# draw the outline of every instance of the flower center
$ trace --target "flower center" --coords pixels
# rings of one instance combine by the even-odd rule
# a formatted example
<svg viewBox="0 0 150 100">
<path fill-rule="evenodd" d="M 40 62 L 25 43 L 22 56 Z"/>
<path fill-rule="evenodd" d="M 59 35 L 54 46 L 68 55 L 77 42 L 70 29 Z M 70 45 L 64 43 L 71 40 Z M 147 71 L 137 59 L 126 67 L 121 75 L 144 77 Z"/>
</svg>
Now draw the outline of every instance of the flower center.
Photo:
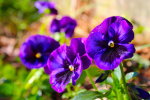
<svg viewBox="0 0 150 100">
<path fill-rule="evenodd" d="M 42 57 L 41 56 L 41 53 L 36 53 L 35 57 L 38 58 Z"/>
<path fill-rule="evenodd" d="M 115 46 L 114 42 L 113 41 L 109 41 L 108 46 L 112 48 Z"/>
<path fill-rule="evenodd" d="M 69 69 L 70 71 L 74 71 L 74 66 L 73 65 L 69 65 Z"/>
</svg>

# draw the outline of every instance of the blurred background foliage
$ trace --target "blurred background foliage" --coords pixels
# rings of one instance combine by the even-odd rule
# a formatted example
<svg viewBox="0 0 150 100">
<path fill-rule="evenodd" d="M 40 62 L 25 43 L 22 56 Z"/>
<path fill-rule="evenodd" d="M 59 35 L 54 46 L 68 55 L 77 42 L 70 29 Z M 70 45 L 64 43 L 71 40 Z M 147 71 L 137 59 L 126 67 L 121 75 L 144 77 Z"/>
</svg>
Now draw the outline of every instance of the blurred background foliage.
<svg viewBox="0 0 150 100">
<path fill-rule="evenodd" d="M 69 100 L 76 95 L 81 92 L 92 89 L 91 85 L 88 78 L 86 78 L 86 74 L 87 73 L 83 72 L 75 87 L 70 84 L 67 86 L 67 90 L 63 94 L 59 94 L 52 90 L 49 83 L 49 79 L 48 75 L 44 74 L 43 69 L 37 70 L 38 69 L 32 70 L 26 69 L 26 67 L 22 65 L 18 56 L 19 52 L 19 48 L 22 43 L 25 39 L 33 34 L 37 34 L 37 33 L 46 35 L 50 35 L 49 28 L 50 23 L 53 17 L 48 15 L 40 14 L 38 13 L 36 8 L 34 6 L 34 2 L 37 0 L 0 0 L 0 71 L 0 100 L 21 100 L 19 99 L 26 100 Z M 150 9 L 149 7 L 150 1 L 142 0 L 49 0 L 56 3 L 56 7 L 60 13 L 58 17 L 68 15 L 76 19 L 78 23 L 75 33 L 74 37 L 87 37 L 92 28 L 99 24 L 103 20 L 107 17 L 115 15 L 123 16 L 132 22 L 134 26 L 135 38 L 132 42 L 136 47 L 137 51 L 133 58 L 128 60 L 124 61 L 125 69 L 126 73 L 131 72 L 137 71 L 139 73 L 137 78 L 134 78 L 129 81 L 134 83 L 143 87 L 150 92 L 150 38 Z M 92 67 L 88 69 L 94 81 L 96 79 L 102 71 L 93 65 Z M 107 81 L 112 82 L 109 77 L 105 83 L 100 84 L 96 84 L 101 91 L 105 91 L 109 88 L 103 85 L 108 82 Z"/>
</svg>

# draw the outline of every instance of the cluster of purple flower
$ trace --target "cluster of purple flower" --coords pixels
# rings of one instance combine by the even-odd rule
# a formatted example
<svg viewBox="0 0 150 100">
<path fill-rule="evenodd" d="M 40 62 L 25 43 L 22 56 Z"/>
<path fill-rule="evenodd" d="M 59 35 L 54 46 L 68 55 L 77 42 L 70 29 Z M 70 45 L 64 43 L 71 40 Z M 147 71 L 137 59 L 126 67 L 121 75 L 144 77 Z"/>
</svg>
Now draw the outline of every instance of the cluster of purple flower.
<svg viewBox="0 0 150 100">
<path fill-rule="evenodd" d="M 23 63 L 29 68 L 37 68 L 44 67 L 46 74 L 47 72 L 50 76 L 50 84 L 51 84 L 53 89 L 54 89 L 58 92 L 63 92 L 67 84 L 72 80 L 72 83 L 75 84 L 77 79 L 79 78 L 82 72 L 82 70 L 86 69 L 90 66 L 91 62 L 91 58 L 93 59 L 98 67 L 104 70 L 111 70 L 117 67 L 121 62 L 124 59 L 132 57 L 135 50 L 133 45 L 128 43 L 133 39 L 134 35 L 132 30 L 132 26 L 130 22 L 123 18 L 118 16 L 114 16 L 114 17 L 107 18 L 107 19 L 103 21 L 103 23 L 99 25 L 91 31 L 91 32 L 87 39 L 77 38 L 73 38 L 71 41 L 70 46 L 63 45 L 59 46 L 59 43 L 53 39 L 49 37 L 39 35 L 31 36 L 22 46 L 20 52 L 20 57 Z"/>
<path fill-rule="evenodd" d="M 70 47 L 65 44 L 64 44 L 60 46 L 59 42 L 58 42 L 50 37 L 40 35 L 36 35 L 32 36 L 23 43 L 20 50 L 20 56 L 21 60 L 26 67 L 31 69 L 36 68 L 41 68 L 43 67 L 46 73 L 50 76 L 50 80 L 49 81 L 52 86 L 52 88 L 56 91 L 60 93 L 64 91 L 67 84 L 72 80 L 72 84 L 75 85 L 77 80 L 80 76 L 83 70 L 87 69 L 90 65 L 92 60 L 94 60 L 95 64 L 101 69 L 106 70 L 112 70 L 114 69 L 125 59 L 132 57 L 135 50 L 134 45 L 129 43 L 133 40 L 134 36 L 133 27 L 131 23 L 129 21 L 122 17 L 118 16 L 114 16 L 106 19 L 99 25 L 93 29 L 87 38 L 74 38 L 71 40 Z M 71 37 L 77 24 L 75 20 L 69 17 L 66 16 L 59 20 L 57 19 L 53 19 L 50 29 L 52 33 L 60 32 L 64 32 L 65 33 L 67 37 Z M 45 8 L 49 8 L 55 15 L 57 11 L 52 3 L 48 4 L 45 2 L 40 1 L 35 3 L 36 7 L 40 9 L 39 12 L 44 12 Z M 101 81 L 99 78 L 96 82 Z M 106 79 L 107 75 L 105 78 Z"/>
</svg>

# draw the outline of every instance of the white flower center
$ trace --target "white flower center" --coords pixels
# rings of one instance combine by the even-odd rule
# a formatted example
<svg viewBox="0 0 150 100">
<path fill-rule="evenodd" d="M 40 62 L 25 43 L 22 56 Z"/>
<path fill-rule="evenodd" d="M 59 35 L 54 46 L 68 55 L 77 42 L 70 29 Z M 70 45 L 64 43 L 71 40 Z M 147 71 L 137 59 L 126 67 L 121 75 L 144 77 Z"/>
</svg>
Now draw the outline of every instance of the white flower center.
<svg viewBox="0 0 150 100">
<path fill-rule="evenodd" d="M 74 71 L 74 66 L 73 65 L 69 65 L 69 69 L 70 71 Z"/>
<path fill-rule="evenodd" d="M 112 48 L 115 46 L 114 42 L 113 41 L 109 41 L 108 46 Z"/>
</svg>

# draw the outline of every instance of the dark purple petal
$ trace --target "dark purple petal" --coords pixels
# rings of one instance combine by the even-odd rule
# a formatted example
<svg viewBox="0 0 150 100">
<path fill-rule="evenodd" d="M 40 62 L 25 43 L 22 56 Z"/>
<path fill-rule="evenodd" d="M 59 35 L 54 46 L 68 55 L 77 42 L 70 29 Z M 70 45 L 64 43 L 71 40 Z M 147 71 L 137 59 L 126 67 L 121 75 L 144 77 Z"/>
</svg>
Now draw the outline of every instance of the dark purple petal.
<svg viewBox="0 0 150 100">
<path fill-rule="evenodd" d="M 113 23 L 110 27 L 108 33 L 110 38 L 116 43 L 128 43 L 132 41 L 134 37 L 134 33 L 131 26 L 126 20 L 123 20 L 117 23 Z"/>
<path fill-rule="evenodd" d="M 61 46 L 51 53 L 51 54 L 48 59 L 47 64 L 50 71 L 50 73 L 54 70 L 60 68 L 64 68 L 71 63 L 67 61 L 66 52 L 66 50 L 67 46 L 65 45 L 63 45 Z"/>
<path fill-rule="evenodd" d="M 84 55 L 86 52 L 85 51 L 85 47 L 82 41 L 82 38 L 74 38 L 71 40 L 70 47 L 77 55 L 78 52 L 80 56 Z"/>
<path fill-rule="evenodd" d="M 119 22 L 123 20 L 124 20 L 131 26 L 129 27 L 133 27 L 131 23 L 129 21 L 122 17 L 118 16 L 114 16 L 107 18 L 99 25 L 92 30 L 92 32 L 98 32 L 102 34 L 107 34 L 108 32 L 108 30 L 111 24 L 114 23 Z"/>
<path fill-rule="evenodd" d="M 69 83 L 72 76 L 72 72 L 67 70 L 63 68 L 58 68 L 53 71 L 52 72 L 50 75 L 50 84 L 51 84 L 53 89 L 58 92 L 60 93 L 64 91 L 67 84 Z"/>
<path fill-rule="evenodd" d="M 65 31 L 66 37 L 72 37 L 74 33 L 74 30 L 77 25 L 77 24 L 76 20 L 75 20 L 68 16 L 66 16 L 62 17 L 62 19 L 60 20 L 61 28 L 63 29 L 61 29 L 64 33 Z"/>
<path fill-rule="evenodd" d="M 81 57 L 82 62 L 82 66 L 83 70 L 88 68 L 90 66 L 91 62 L 90 58 L 88 56 L 85 51 L 85 47 L 83 42 L 85 41 L 81 39 L 83 38 L 73 38 L 71 41 L 70 46 L 71 50 L 75 53 L 73 54 L 78 54 L 78 52 Z"/>
<path fill-rule="evenodd" d="M 103 34 L 102 34 L 98 32 L 94 32 L 92 31 L 88 37 L 85 43 L 86 51 L 91 58 L 94 58 L 95 55 L 100 52 L 103 52 L 103 48 L 104 49 L 108 47 L 108 40 L 105 39 Z"/>
<path fill-rule="evenodd" d="M 60 32 L 61 28 L 59 20 L 55 19 L 53 19 L 50 26 L 50 31 L 53 33 Z"/>
<path fill-rule="evenodd" d="M 40 35 L 35 35 L 33 36 L 32 36 L 25 41 L 22 45 L 20 49 L 20 56 L 21 60 L 26 67 L 29 68 L 37 68 L 44 67 L 46 65 L 48 57 L 49 57 L 50 53 L 54 50 L 59 47 L 59 43 L 53 39 L 49 37 Z M 40 53 L 41 57 L 37 58 L 36 59 L 36 54 L 39 53 Z"/>
<path fill-rule="evenodd" d="M 73 64 L 74 68 L 75 68 L 73 72 L 72 83 L 74 86 L 76 83 L 76 81 L 80 76 L 82 72 L 82 62 L 80 57 L 78 53 L 76 57 L 74 60 Z"/>
<path fill-rule="evenodd" d="M 121 59 L 127 59 L 132 57 L 135 52 L 135 48 L 133 44 L 118 44 L 119 48 L 118 46 L 118 54 L 119 54 Z"/>
<path fill-rule="evenodd" d="M 86 53 L 85 56 L 84 54 L 81 58 L 82 62 L 82 69 L 84 70 L 88 68 L 91 64 L 91 60 L 92 61 L 88 56 Z"/>
<path fill-rule="evenodd" d="M 49 75 L 51 71 L 50 71 L 48 66 L 45 66 L 44 68 L 44 72 Z"/>
<path fill-rule="evenodd" d="M 115 46 L 117 47 L 114 48 L 108 48 L 103 51 L 104 52 L 97 53 L 95 57 L 94 56 L 94 60 L 96 64 L 96 66 L 97 64 L 99 68 L 105 70 L 110 70 L 114 69 L 120 64 L 122 60 L 133 56 L 133 54 L 135 51 L 134 46 L 131 44 L 122 44 L 120 45 L 121 44 Z"/>
</svg>

